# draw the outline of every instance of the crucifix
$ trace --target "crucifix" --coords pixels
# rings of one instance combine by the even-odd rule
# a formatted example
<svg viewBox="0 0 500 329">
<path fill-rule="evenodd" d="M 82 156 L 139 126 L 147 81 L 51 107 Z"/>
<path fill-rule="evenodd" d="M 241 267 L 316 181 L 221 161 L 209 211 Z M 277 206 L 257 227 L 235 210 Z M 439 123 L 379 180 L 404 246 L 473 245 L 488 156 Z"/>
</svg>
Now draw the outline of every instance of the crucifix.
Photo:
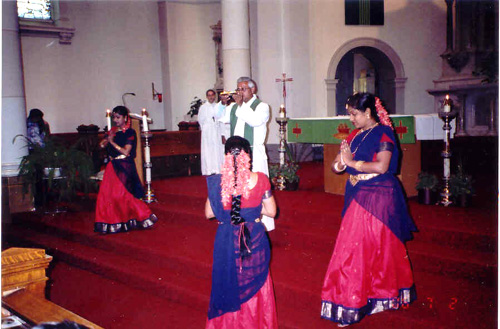
<svg viewBox="0 0 500 329">
<path fill-rule="evenodd" d="M 286 106 L 286 82 L 290 82 L 293 81 L 293 78 L 288 78 L 286 77 L 286 73 L 282 73 L 282 78 L 276 78 L 275 82 L 282 82 L 283 90 L 283 105 Z"/>
</svg>

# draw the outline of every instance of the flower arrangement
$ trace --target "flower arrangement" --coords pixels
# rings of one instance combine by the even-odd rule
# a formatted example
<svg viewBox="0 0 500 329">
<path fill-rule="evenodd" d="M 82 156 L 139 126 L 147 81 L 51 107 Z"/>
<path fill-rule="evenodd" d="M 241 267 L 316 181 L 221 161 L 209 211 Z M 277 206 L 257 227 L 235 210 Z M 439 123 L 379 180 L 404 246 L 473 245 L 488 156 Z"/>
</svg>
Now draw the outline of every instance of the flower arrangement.
<svg viewBox="0 0 500 329">
<path fill-rule="evenodd" d="M 278 177 L 281 175 L 284 179 L 285 189 L 290 190 L 295 190 L 298 188 L 298 184 L 300 179 L 297 173 L 300 167 L 298 163 L 291 161 L 286 161 L 282 167 L 278 164 L 270 164 L 269 169 L 269 176 L 273 186 L 277 187 L 278 181 Z"/>
</svg>

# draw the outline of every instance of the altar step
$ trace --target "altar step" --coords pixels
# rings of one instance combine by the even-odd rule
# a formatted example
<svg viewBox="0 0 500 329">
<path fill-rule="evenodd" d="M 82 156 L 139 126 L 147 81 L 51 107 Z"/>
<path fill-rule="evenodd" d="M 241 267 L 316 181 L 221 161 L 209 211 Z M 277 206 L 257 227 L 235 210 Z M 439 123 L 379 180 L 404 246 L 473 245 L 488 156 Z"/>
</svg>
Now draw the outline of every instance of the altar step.
<svg viewBox="0 0 500 329">
<path fill-rule="evenodd" d="M 210 273 L 203 264 L 196 262 L 184 266 L 191 270 L 179 269 L 177 263 L 170 263 L 163 260 L 160 264 L 149 261 L 141 261 L 132 257 L 124 244 L 112 252 L 59 238 L 51 234 L 41 233 L 29 228 L 20 229 L 16 227 L 16 233 L 5 232 L 18 241 L 24 240 L 27 245 L 43 247 L 59 262 L 74 264 L 80 268 L 132 289 L 167 300 L 168 309 L 178 304 L 198 310 L 206 310 L 208 305 Z M 415 272 L 416 282 L 440 282 L 438 294 L 420 284 L 419 292 L 425 292 L 425 296 L 410 306 L 409 310 L 401 310 L 397 312 L 388 312 L 362 321 L 369 328 L 381 328 L 391 323 L 395 325 L 403 320 L 408 328 L 445 328 L 436 323 L 436 314 L 432 309 L 445 310 L 451 303 L 460 313 L 460 307 L 486 301 L 483 299 L 475 301 L 469 296 L 454 301 L 451 296 L 460 296 L 460 290 L 466 287 L 480 293 L 482 288 L 480 284 L 472 284 L 465 280 L 444 279 L 440 276 L 419 272 Z M 292 274 L 271 269 L 274 280 L 280 323 L 282 328 L 327 328 L 332 325 L 318 317 L 320 298 L 316 290 L 320 289 L 322 272 L 312 286 L 309 278 L 300 278 L 302 271 L 296 271 Z M 292 257 L 294 263 L 303 264 L 302 258 L 310 255 L 293 256 L 296 251 L 291 250 L 287 255 Z M 280 266 L 285 266 L 289 259 L 285 258 Z M 98 322 L 87 314 L 81 314 L 84 316 Z M 99 284 L 100 289 L 105 288 L 104 284 Z M 53 291 L 58 283 L 54 282 Z M 299 280 L 290 280 L 291 276 Z M 489 304 L 485 303 L 486 312 Z M 205 319 L 205 311 L 201 317 Z M 158 278 L 158 273 L 163 273 Z"/>
<path fill-rule="evenodd" d="M 419 231 L 414 233 L 415 241 L 429 243 L 457 249 L 470 250 L 487 253 L 496 252 L 497 238 L 495 213 L 493 209 L 468 209 L 427 205 L 422 205 L 410 200 L 410 210 Z M 279 207 L 279 216 L 276 220 L 276 228 L 291 230 L 328 239 L 335 239 L 341 222 L 341 213 L 343 206 L 343 198 L 322 192 L 284 192 L 274 191 Z M 160 202 L 152 206 L 177 214 L 188 214 L 196 216 L 203 212 L 206 196 L 179 195 L 160 191 L 157 195 Z"/>
<path fill-rule="evenodd" d="M 423 207 L 413 202 L 411 204 L 420 231 L 414 234 L 415 238 L 407 243 L 408 248 L 413 267 L 425 271 L 473 280 L 480 280 L 491 286 L 495 284 L 497 268 L 496 259 L 496 232 L 490 230 L 490 225 L 484 217 L 466 215 L 466 219 L 471 223 L 478 222 L 478 227 L 465 224 L 460 214 L 464 209 L 433 206 Z M 272 246 L 286 248 L 293 240 L 303 252 L 331 255 L 340 224 L 341 203 L 331 207 L 332 202 L 329 207 L 327 216 L 324 212 L 314 213 L 314 207 L 303 210 L 299 209 L 282 208 L 280 215 L 276 222 L 277 229 L 270 233 Z M 179 196 L 174 194 L 160 193 L 161 202 L 154 207 L 175 214 L 171 220 L 181 221 L 188 225 L 196 225 L 197 222 L 189 219 L 192 215 L 194 219 L 202 211 L 205 199 L 200 197 Z M 307 204 L 308 198 L 295 199 L 295 205 L 300 203 Z M 275 192 L 279 203 L 282 199 L 282 194 Z M 333 195 L 326 198 L 339 199 Z M 325 193 L 316 193 L 320 195 Z"/>
<path fill-rule="evenodd" d="M 163 300 L 166 307 L 181 306 L 198 310 L 192 314 L 205 318 L 210 287 L 211 255 L 217 225 L 203 218 L 203 208 L 206 192 L 199 190 L 180 196 L 157 189 L 159 203 L 150 205 L 161 219 L 152 230 L 105 236 L 93 233 L 93 212 L 83 212 L 44 217 L 28 214 L 19 219 L 23 222 L 14 226 L 12 231 L 3 232 L 13 240 L 50 249 L 56 259 L 89 271 L 88 276 L 97 274 L 103 278 Z M 280 327 L 285 328 L 331 328 L 332 324 L 319 318 L 320 292 L 323 279 L 337 233 L 342 201 L 320 193 L 308 196 L 301 193 L 288 195 L 284 200 L 282 192 L 275 192 L 282 209 L 281 217 L 277 222 L 278 229 L 270 233 L 273 250 L 271 270 L 274 279 Z M 491 251 L 455 249 L 461 245 L 456 243 L 442 250 L 449 241 L 449 231 L 442 227 L 433 234 L 441 244 L 419 241 L 419 232 L 409 246 L 410 257 L 413 263 L 418 299 L 409 309 L 383 313 L 366 319 L 356 327 L 374 328 L 398 327 L 401 323 L 410 328 L 448 328 L 450 323 L 479 323 L 485 316 L 495 313 L 495 295 L 492 291 L 496 263 L 491 264 Z M 325 216 L 317 204 L 304 210 L 297 206 L 313 200 L 322 199 L 328 209 L 329 216 Z M 432 214 L 425 216 L 421 223 L 437 221 Z M 494 235 L 483 233 L 480 240 L 495 240 Z M 481 233 L 460 231 L 460 234 L 473 236 Z M 454 212 L 453 216 L 459 224 L 463 220 Z M 187 181 L 180 189 L 190 185 Z M 173 327 L 168 328 L 190 328 L 185 326 Z M 99 322 L 85 314 L 91 321 Z"/>
</svg>

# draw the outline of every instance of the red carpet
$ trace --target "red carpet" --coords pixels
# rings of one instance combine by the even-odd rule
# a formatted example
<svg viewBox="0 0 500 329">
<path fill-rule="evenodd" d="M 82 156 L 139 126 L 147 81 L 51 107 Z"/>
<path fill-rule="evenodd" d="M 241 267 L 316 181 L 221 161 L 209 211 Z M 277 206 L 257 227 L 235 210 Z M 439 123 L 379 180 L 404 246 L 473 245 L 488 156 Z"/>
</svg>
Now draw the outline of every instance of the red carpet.
<svg viewBox="0 0 500 329">
<path fill-rule="evenodd" d="M 150 230 L 103 236 L 93 233 L 94 205 L 91 199 L 71 212 L 54 216 L 38 216 L 32 213 L 16 215 L 14 225 L 3 225 L 4 246 L 36 246 L 46 248 L 54 258 L 50 273 L 49 298 L 60 305 L 106 328 L 204 328 L 210 289 L 212 246 L 217 224 L 203 218 L 203 207 L 206 196 L 205 179 L 199 176 L 154 181 L 153 186 L 159 202 L 151 205 L 160 221 Z M 496 328 L 497 297 L 497 207 L 448 208 L 436 206 L 422 206 L 410 199 L 409 206 L 419 230 L 408 246 L 414 272 L 418 298 L 408 309 L 386 312 L 368 317 L 352 328 Z M 319 318 L 321 285 L 332 251 L 340 221 L 343 198 L 322 192 L 323 172 L 322 163 L 303 163 L 300 173 L 301 180 L 298 192 L 274 192 L 280 208 L 280 216 L 276 223 L 277 229 L 270 233 L 272 252 L 271 272 L 274 280 L 280 328 L 336 328 L 336 324 Z"/>
</svg>

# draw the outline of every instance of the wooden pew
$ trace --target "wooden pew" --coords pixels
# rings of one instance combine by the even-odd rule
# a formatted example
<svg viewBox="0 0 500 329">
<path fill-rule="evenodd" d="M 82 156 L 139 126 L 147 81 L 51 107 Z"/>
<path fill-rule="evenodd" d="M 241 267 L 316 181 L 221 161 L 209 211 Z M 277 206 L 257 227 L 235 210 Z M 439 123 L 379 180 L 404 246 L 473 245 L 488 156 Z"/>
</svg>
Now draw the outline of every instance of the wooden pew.
<svg viewBox="0 0 500 329">
<path fill-rule="evenodd" d="M 46 322 L 60 322 L 64 320 L 72 321 L 83 325 L 93 329 L 103 329 L 103 328 L 45 299 L 45 288 L 47 279 L 45 271 L 53 257 L 45 254 L 44 249 L 18 248 L 11 248 L 2 252 L 2 305 L 12 312 L 34 324 Z"/>
</svg>

